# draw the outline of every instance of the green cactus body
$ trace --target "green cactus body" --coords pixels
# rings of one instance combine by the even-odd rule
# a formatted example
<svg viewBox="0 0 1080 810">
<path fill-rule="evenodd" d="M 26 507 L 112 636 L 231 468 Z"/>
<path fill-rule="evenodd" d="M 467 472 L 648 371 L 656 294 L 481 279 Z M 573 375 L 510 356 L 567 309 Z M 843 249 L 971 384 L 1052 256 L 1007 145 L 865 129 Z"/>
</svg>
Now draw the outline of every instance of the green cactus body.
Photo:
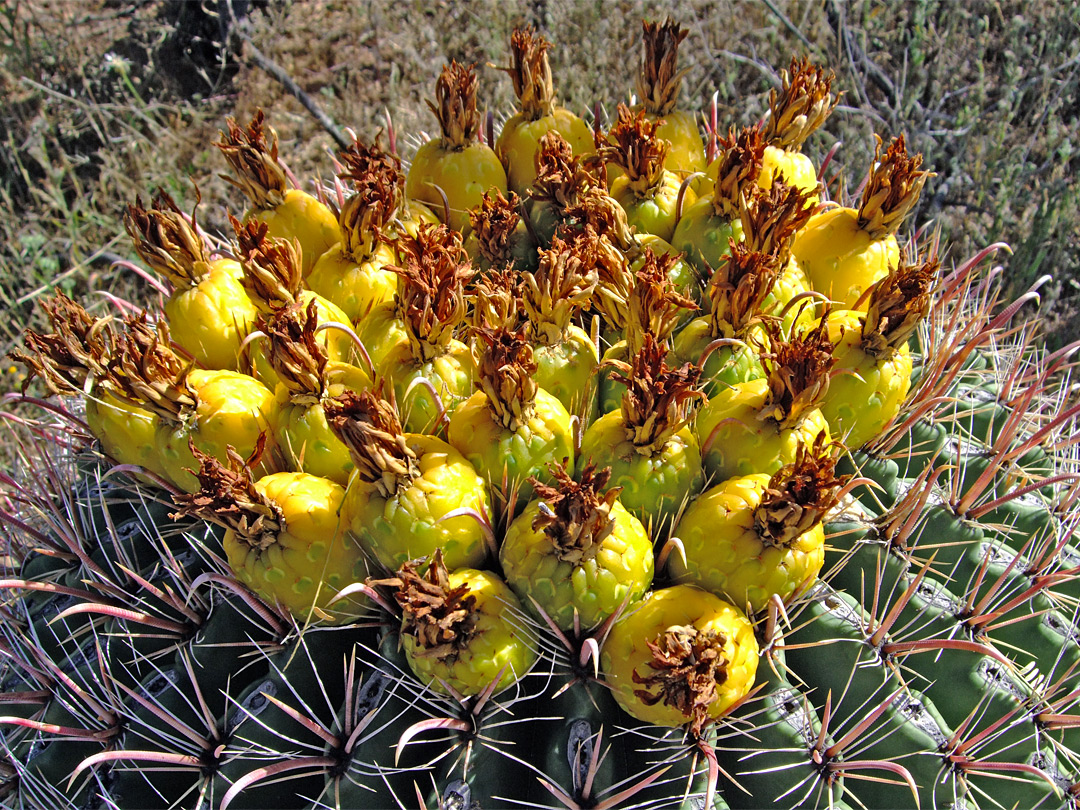
<svg viewBox="0 0 1080 810">
<path fill-rule="evenodd" d="M 508 528 L 500 549 L 500 561 L 510 587 L 523 598 L 530 597 L 562 630 L 571 630 L 577 624 L 583 628 L 591 628 L 614 613 L 626 599 L 632 603 L 640 599 L 652 583 L 654 566 L 652 544 L 641 522 L 616 501 L 611 510 L 614 527 L 591 559 L 578 562 L 562 559 L 546 532 L 532 528 L 541 507 L 541 501 L 534 501 L 525 508 Z"/>
</svg>

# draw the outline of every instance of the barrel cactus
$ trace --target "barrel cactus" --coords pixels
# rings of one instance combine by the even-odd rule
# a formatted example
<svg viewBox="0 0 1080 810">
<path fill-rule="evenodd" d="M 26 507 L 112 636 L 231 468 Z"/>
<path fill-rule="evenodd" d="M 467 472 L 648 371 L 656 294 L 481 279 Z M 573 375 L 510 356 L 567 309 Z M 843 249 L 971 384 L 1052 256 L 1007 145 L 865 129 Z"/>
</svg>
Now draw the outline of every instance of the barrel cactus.
<svg viewBox="0 0 1080 810">
<path fill-rule="evenodd" d="M 1080 790 L 1080 542 L 1076 537 L 1077 443 L 1069 348 L 1050 354 L 1021 315 L 1038 290 L 1006 303 L 985 263 L 1000 245 L 948 268 L 936 239 L 910 237 L 906 217 L 928 177 L 898 137 L 883 152 L 902 179 L 880 168 L 862 201 L 837 200 L 779 158 L 710 178 L 701 159 L 666 168 L 682 202 L 723 192 L 724 216 L 695 230 L 713 249 L 693 254 L 694 283 L 680 284 L 678 253 L 655 234 L 639 234 L 607 184 L 627 182 L 630 153 L 605 166 L 631 122 L 653 139 L 674 139 L 679 27 L 645 25 L 644 114 L 626 108 L 594 152 L 547 126 L 535 149 L 488 148 L 480 138 L 472 68 L 451 66 L 436 91 L 446 159 L 414 160 L 407 172 L 375 142 L 345 150 L 338 193 L 303 198 L 277 181 L 276 141 L 262 112 L 245 129 L 229 120 L 220 144 L 250 199 L 238 244 L 224 251 L 170 202 L 129 214 L 135 251 L 180 292 L 212 266 L 239 301 L 214 314 L 227 341 L 174 308 L 95 315 L 60 293 L 45 306 L 52 330 L 28 331 L 15 355 L 50 396 L 21 395 L 7 410 L 11 468 L 2 475 L 3 577 L 0 581 L 0 803 L 11 808 L 434 808 L 1077 807 Z M 346 301 L 367 299 L 355 272 L 328 273 L 334 208 L 339 222 L 379 221 L 359 240 L 390 294 L 351 312 L 312 303 L 302 278 L 314 277 Z M 844 264 L 844 295 L 833 302 L 836 240 L 816 239 L 831 211 L 892 240 L 881 261 Z M 771 113 L 822 122 L 836 103 L 822 69 L 794 60 Z M 514 62 L 517 94 L 552 87 L 539 35 L 522 32 L 539 56 Z M 778 136 L 798 123 L 780 121 L 714 142 L 799 149 Z M 269 270 L 257 254 L 288 256 L 288 294 L 261 294 Z M 698 317 L 715 326 L 687 357 L 679 337 Z M 455 137 L 485 162 L 453 161 Z M 656 153 L 684 154 L 686 137 Z M 601 408 L 610 380 L 622 384 Z"/>
</svg>

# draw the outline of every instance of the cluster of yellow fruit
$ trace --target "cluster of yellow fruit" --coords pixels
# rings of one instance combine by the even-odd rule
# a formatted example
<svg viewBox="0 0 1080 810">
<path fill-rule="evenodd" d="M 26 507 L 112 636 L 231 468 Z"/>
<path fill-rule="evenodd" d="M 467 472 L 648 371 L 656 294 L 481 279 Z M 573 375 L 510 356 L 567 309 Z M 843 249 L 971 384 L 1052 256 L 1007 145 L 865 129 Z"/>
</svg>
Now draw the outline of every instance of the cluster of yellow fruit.
<svg viewBox="0 0 1080 810">
<path fill-rule="evenodd" d="M 85 394 L 86 421 L 108 455 L 178 490 L 182 510 L 226 525 L 224 549 L 239 581 L 306 620 L 353 620 L 374 601 L 397 605 L 410 664 L 425 681 L 466 695 L 511 682 L 533 666 L 542 619 L 583 645 L 590 637 L 603 644 L 602 667 L 621 706 L 645 721 L 699 728 L 743 698 L 752 685 L 759 652 L 750 619 L 810 586 L 824 563 L 823 516 L 839 502 L 846 480 L 835 472 L 840 440 L 853 448 L 875 437 L 897 413 L 910 385 L 909 337 L 928 308 L 936 264 L 902 260 L 895 234 L 927 177 L 899 137 L 877 156 L 858 208 L 823 201 L 816 170 L 799 149 L 837 103 L 828 74 L 793 60 L 765 124 L 713 138 L 711 163 L 694 117 L 678 109 L 677 48 L 687 32 L 667 23 L 646 24 L 638 106 L 622 105 L 606 133 L 556 105 L 545 41 L 528 29 L 514 32 L 509 73 L 521 105 L 492 145 L 482 141 L 474 69 L 454 63 L 442 70 L 432 107 L 443 134 L 421 146 L 406 173 L 398 156 L 359 141 L 340 154 L 338 206 L 291 186 L 261 112 L 244 128 L 232 122 L 218 143 L 250 205 L 227 248 L 218 250 L 166 196 L 130 206 L 125 222 L 137 253 L 170 287 L 163 315 L 98 320 L 64 297 L 49 304 L 54 334 L 29 334 L 24 359 L 56 394 Z"/>
</svg>

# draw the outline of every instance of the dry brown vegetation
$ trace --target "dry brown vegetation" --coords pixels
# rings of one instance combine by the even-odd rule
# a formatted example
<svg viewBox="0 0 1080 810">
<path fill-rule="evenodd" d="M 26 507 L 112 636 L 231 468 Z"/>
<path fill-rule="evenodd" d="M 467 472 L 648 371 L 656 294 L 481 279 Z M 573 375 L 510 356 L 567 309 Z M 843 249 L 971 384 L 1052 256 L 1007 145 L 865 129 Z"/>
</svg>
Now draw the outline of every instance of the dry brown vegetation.
<svg viewBox="0 0 1080 810">
<path fill-rule="evenodd" d="M 0 342 L 5 352 L 35 315 L 34 300 L 57 285 L 82 296 L 111 291 L 139 298 L 146 293 L 131 273 L 111 268 L 111 260 L 133 256 L 119 219 L 125 204 L 161 186 L 190 208 L 201 191 L 200 220 L 212 230 L 225 226 L 225 206 L 240 207 L 239 195 L 216 176 L 225 166 L 210 142 L 229 114 L 243 119 L 260 106 L 267 110 L 292 171 L 309 183 L 330 174 L 333 141 L 323 127 L 259 63 L 256 53 L 277 65 L 336 123 L 370 139 L 392 118 L 402 151 L 435 121 L 423 103 L 444 60 L 503 64 L 512 27 L 530 22 L 555 43 L 552 59 L 561 102 L 575 110 L 610 110 L 632 90 L 639 52 L 640 19 L 671 14 L 692 31 L 683 47 L 684 107 L 705 110 L 715 90 L 721 127 L 751 123 L 764 115 L 769 90 L 793 54 L 806 54 L 835 70 L 844 98 L 833 119 L 806 147 L 816 161 L 842 140 L 835 170 L 853 185 L 865 174 L 873 149 L 873 135 L 904 134 L 936 173 L 914 217 L 941 225 L 955 259 L 997 239 L 1011 243 L 1015 255 L 1005 260 L 1008 283 L 1018 291 L 1046 272 L 1053 274 L 1046 325 L 1054 343 L 1080 336 L 1074 313 L 1080 281 L 1080 147 L 1076 142 L 1080 102 L 1080 5 L 1052 1 L 955 3 L 950 0 L 892 3 L 833 0 L 722 0 L 670 3 L 537 0 L 528 3 L 298 0 L 293 2 L 138 0 L 0 0 L 0 208 L 0 305 L 8 312 Z M 502 72 L 486 68 L 481 74 L 480 97 L 496 115 L 511 108 L 510 82 Z"/>
</svg>

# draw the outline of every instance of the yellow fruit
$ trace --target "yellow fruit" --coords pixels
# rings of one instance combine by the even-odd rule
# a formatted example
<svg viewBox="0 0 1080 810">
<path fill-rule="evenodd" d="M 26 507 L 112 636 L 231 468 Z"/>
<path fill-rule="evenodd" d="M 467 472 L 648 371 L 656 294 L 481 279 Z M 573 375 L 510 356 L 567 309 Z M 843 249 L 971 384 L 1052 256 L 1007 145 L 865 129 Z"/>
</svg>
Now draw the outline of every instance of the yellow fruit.
<svg viewBox="0 0 1080 810">
<path fill-rule="evenodd" d="M 708 592 L 686 585 L 677 585 L 654 592 L 615 623 L 602 650 L 601 669 L 615 699 L 625 711 L 642 722 L 669 727 L 689 725 L 694 733 L 700 733 L 709 722 L 719 719 L 754 686 L 759 652 L 752 625 L 738 608 Z M 663 670 L 651 665 L 657 658 L 655 649 L 665 653 L 679 665 Z"/>
<path fill-rule="evenodd" d="M 193 369 L 188 376 L 188 382 L 194 393 L 196 404 L 191 424 L 163 424 L 157 435 L 157 452 L 168 477 L 185 492 L 196 492 L 200 486 L 193 470 L 198 470 L 199 465 L 188 445 L 189 438 L 201 450 L 222 461 L 227 458 L 226 448 L 232 446 L 241 457 L 246 458 L 252 454 L 262 434 L 272 435 L 270 416 L 273 412 L 273 394 L 261 383 L 249 376 L 230 371 Z M 263 459 L 261 470 L 268 472 L 273 470 L 272 443 Z"/>
<path fill-rule="evenodd" d="M 856 302 L 871 285 L 888 274 L 890 269 L 898 264 L 900 252 L 896 238 L 891 233 L 877 240 L 859 226 L 859 213 L 855 208 L 836 207 L 812 216 L 805 226 L 796 233 L 792 246 L 792 254 L 803 269 L 813 289 L 829 297 L 837 308 L 852 309 Z M 865 310 L 865 301 L 860 307 Z"/>
<path fill-rule="evenodd" d="M 306 473 L 283 472 L 265 476 L 255 482 L 255 489 L 279 508 L 281 521 L 280 529 L 262 537 L 258 546 L 231 530 L 226 532 L 223 544 L 230 566 L 238 579 L 269 601 L 280 603 L 301 621 L 324 619 L 335 623 L 355 618 L 357 607 L 346 602 L 331 603 L 338 592 L 366 576 L 362 552 L 346 535 L 347 516 L 341 513 L 346 490 L 338 484 Z"/>
<path fill-rule="evenodd" d="M 374 485 L 355 475 L 349 485 L 348 499 L 352 533 L 367 552 L 373 555 L 390 571 L 409 560 L 428 557 L 438 548 L 441 552 L 449 569 L 483 566 L 488 551 L 483 528 L 475 516 L 465 514 L 447 518 L 448 513 L 464 509 L 483 517 L 490 513 L 486 482 L 477 474 L 477 470 L 453 447 L 436 437 L 407 433 L 404 438 L 409 449 L 416 456 L 414 475 L 392 494 L 383 493 Z"/>
<path fill-rule="evenodd" d="M 820 523 L 784 544 L 771 543 L 759 533 L 755 519 L 764 492 L 770 481 L 770 475 L 755 474 L 731 479 L 706 491 L 689 506 L 673 533 L 682 542 L 686 560 L 685 565 L 680 552 L 672 552 L 668 558 L 667 570 L 675 583 L 696 585 L 757 613 L 764 609 L 774 594 L 786 600 L 801 586 L 816 578 L 824 563 L 824 532 Z"/>
<path fill-rule="evenodd" d="M 398 262 L 396 254 L 390 245 L 379 243 L 370 254 L 360 259 L 353 259 L 340 241 L 321 256 L 306 279 L 309 288 L 338 306 L 353 323 L 359 322 L 378 306 L 392 303 L 398 287 L 397 276 L 385 268 Z"/>
<path fill-rule="evenodd" d="M 325 368 L 325 391 L 318 401 L 310 401 L 310 397 L 295 397 L 285 385 L 278 385 L 275 391 L 273 422 L 276 442 L 289 468 L 328 479 L 343 486 L 347 485 L 354 466 L 348 451 L 329 426 L 323 406 L 324 400 L 337 396 L 344 390 L 364 391 L 371 387 L 371 381 L 366 372 L 348 364 L 330 361 Z"/>
<path fill-rule="evenodd" d="M 477 78 L 473 68 L 460 65 L 455 61 L 444 67 L 436 86 L 436 104 L 431 105 L 439 121 L 443 136 L 427 142 L 419 148 L 408 171 L 405 189 L 406 197 L 426 203 L 440 217 L 444 216 L 444 207 L 449 207 L 447 226 L 463 233 L 470 229 L 469 212 L 479 206 L 485 193 L 494 188 L 505 194 L 507 190 L 506 172 L 492 147 L 478 141 L 480 119 L 476 105 Z"/>
<path fill-rule="evenodd" d="M 85 418 L 91 432 L 100 443 L 104 452 L 118 463 L 139 465 L 163 477 L 169 478 L 157 455 L 156 435 L 160 425 L 160 418 L 152 413 L 118 398 L 105 387 L 98 385 L 85 398 Z"/>
<path fill-rule="evenodd" d="M 284 193 L 282 202 L 273 208 L 266 209 L 252 208 L 244 215 L 244 221 L 253 220 L 264 223 L 268 226 L 268 235 L 272 237 L 297 240 L 301 246 L 302 272 L 305 277 L 309 274 L 319 257 L 340 240 L 340 232 L 337 218 L 329 208 L 312 195 L 298 189 L 287 189 Z"/>
<path fill-rule="evenodd" d="M 562 467 L 557 466 L 558 485 L 540 493 L 540 499 L 533 501 L 511 522 L 500 548 L 500 564 L 509 585 L 522 598 L 529 597 L 563 631 L 592 628 L 614 613 L 625 600 L 638 601 L 652 584 L 654 566 L 652 543 L 644 526 L 615 499 L 617 491 L 609 490 L 606 502 L 592 492 L 593 502 L 575 495 L 592 481 L 592 467 L 583 474 L 581 485 L 574 482 Z M 560 511 L 559 500 L 571 492 L 569 508 Z M 601 488 L 607 481 L 606 473 L 600 473 L 601 483 Z M 541 516 L 541 504 L 545 505 L 545 513 Z"/>
<path fill-rule="evenodd" d="M 769 389 L 767 379 L 757 379 L 735 385 L 716 394 L 697 414 L 696 432 L 702 447 L 703 463 L 708 473 L 718 480 L 760 472 L 771 473 L 794 460 L 799 444 L 812 444 L 819 433 L 828 433 L 828 424 L 818 408 L 809 409 L 796 424 L 790 427 L 782 427 L 772 418 L 763 418 Z"/>
<path fill-rule="evenodd" d="M 393 587 L 402 611 L 400 639 L 409 667 L 422 682 L 436 692 L 464 697 L 477 695 L 488 689 L 498 692 L 522 678 L 532 667 L 537 657 L 537 638 L 529 626 L 516 596 L 497 575 L 470 568 L 449 571 L 437 551 L 432 557 L 425 574 L 420 576 L 413 562 L 402 565 L 391 580 L 375 580 L 371 584 Z"/>
</svg>

